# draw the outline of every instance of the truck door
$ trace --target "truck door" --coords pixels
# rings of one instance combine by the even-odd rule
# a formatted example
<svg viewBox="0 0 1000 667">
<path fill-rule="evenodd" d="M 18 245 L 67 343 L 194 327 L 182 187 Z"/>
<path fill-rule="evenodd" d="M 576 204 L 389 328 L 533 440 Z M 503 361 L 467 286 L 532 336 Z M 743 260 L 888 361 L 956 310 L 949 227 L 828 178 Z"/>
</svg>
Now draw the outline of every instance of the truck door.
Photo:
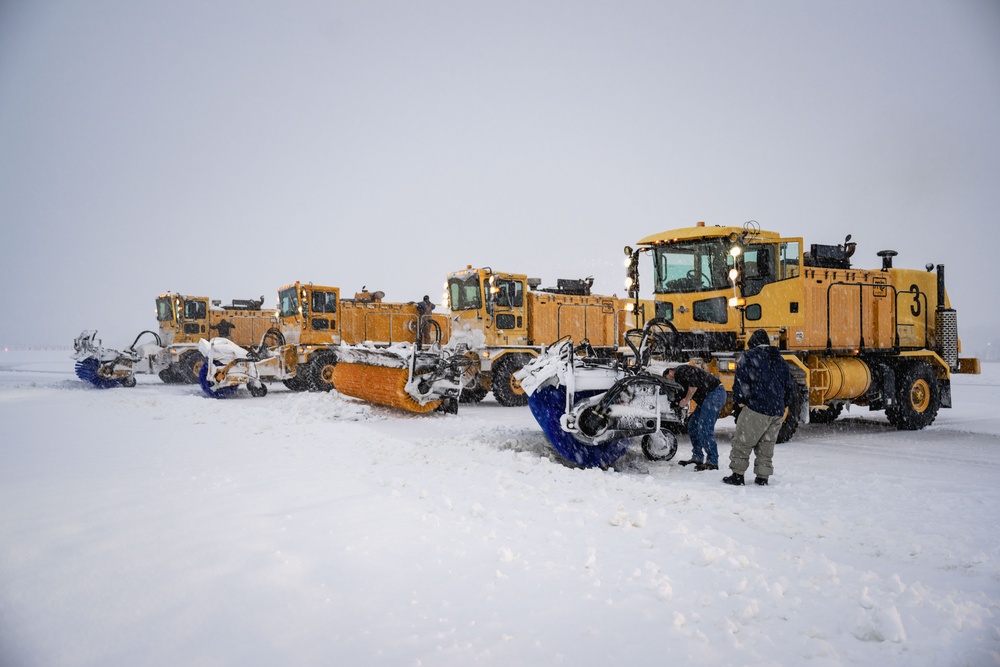
<svg viewBox="0 0 1000 667">
<path fill-rule="evenodd" d="M 193 336 L 193 340 L 197 340 L 202 337 L 208 337 L 207 317 L 208 311 L 208 299 L 200 297 L 185 297 L 183 304 L 183 331 L 185 335 Z"/>
<path fill-rule="evenodd" d="M 339 341 L 339 323 L 338 312 L 339 288 L 328 288 L 312 287 L 308 305 L 309 309 L 307 326 L 311 331 L 316 332 L 318 340 L 329 341 Z"/>
<path fill-rule="evenodd" d="M 527 343 L 527 326 L 525 310 L 525 280 L 508 277 L 502 277 L 495 274 L 490 279 L 488 285 L 491 297 L 490 302 L 492 309 L 493 324 L 498 336 L 500 344 L 515 345 L 522 345 Z"/>
</svg>

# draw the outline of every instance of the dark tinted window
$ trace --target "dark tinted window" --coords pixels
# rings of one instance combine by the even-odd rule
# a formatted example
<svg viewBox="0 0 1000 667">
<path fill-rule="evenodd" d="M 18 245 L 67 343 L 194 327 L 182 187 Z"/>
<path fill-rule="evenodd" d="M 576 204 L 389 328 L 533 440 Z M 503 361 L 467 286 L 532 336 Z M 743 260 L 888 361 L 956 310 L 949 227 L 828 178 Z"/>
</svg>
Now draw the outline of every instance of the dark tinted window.
<svg viewBox="0 0 1000 667">
<path fill-rule="evenodd" d="M 701 322 L 706 322 L 720 324 L 724 324 L 728 322 L 728 312 L 727 299 L 723 297 L 708 299 L 694 302 L 693 307 L 693 320 Z"/>
<path fill-rule="evenodd" d="M 311 308 L 313 313 L 336 313 L 336 293 L 332 292 L 312 291 Z"/>
<path fill-rule="evenodd" d="M 185 319 L 205 319 L 207 315 L 207 311 L 206 302 L 198 300 L 186 300 L 184 304 L 184 315 Z"/>
</svg>

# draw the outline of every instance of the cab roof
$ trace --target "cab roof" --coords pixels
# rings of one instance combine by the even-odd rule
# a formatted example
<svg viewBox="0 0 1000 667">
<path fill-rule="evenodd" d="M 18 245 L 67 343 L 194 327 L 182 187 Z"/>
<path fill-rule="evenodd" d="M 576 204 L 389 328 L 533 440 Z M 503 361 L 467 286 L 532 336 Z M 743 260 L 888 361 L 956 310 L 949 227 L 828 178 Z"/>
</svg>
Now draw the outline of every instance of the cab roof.
<svg viewBox="0 0 1000 667">
<path fill-rule="evenodd" d="M 700 239 L 710 239 L 730 237 L 731 233 L 741 237 L 746 231 L 743 227 L 729 226 L 714 226 L 700 225 L 698 226 L 686 227 L 669 230 L 648 236 L 638 241 L 636 245 L 645 245 L 649 246 L 678 241 L 686 241 Z M 757 238 L 780 238 L 778 233 L 763 230 L 759 230 L 753 235 Z"/>
</svg>

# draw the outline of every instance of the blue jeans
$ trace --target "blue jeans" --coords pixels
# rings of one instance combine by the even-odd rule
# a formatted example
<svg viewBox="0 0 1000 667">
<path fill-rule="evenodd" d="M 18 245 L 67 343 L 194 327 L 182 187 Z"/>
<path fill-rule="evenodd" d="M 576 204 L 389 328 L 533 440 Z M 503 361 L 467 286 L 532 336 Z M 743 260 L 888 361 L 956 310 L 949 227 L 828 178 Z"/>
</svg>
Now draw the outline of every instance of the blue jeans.
<svg viewBox="0 0 1000 667">
<path fill-rule="evenodd" d="M 692 460 L 704 462 L 711 465 L 718 465 L 718 451 L 714 433 L 715 425 L 719 414 L 727 399 L 727 392 L 721 384 L 708 394 L 704 402 L 700 403 L 691 415 L 688 424 L 688 430 L 692 446 Z"/>
</svg>

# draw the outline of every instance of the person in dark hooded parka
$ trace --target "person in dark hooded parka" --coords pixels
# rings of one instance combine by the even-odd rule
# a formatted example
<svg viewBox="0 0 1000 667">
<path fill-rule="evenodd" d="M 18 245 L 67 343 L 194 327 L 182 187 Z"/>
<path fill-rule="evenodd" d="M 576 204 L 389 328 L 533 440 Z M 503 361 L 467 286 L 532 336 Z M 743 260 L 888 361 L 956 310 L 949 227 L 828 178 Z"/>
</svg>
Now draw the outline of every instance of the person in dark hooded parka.
<svg viewBox="0 0 1000 667">
<path fill-rule="evenodd" d="M 735 375 L 732 398 L 733 404 L 741 408 L 737 422 L 730 455 L 730 467 L 732 474 L 722 479 L 726 484 L 743 485 L 751 451 L 755 454 L 754 460 L 755 484 L 767 485 L 768 479 L 773 473 L 773 458 L 774 446 L 783 421 L 785 409 L 792 404 L 796 389 L 787 364 L 776 347 L 770 345 L 770 338 L 765 330 L 757 329 L 751 336 L 747 344 L 748 348 L 739 361 Z"/>
</svg>

